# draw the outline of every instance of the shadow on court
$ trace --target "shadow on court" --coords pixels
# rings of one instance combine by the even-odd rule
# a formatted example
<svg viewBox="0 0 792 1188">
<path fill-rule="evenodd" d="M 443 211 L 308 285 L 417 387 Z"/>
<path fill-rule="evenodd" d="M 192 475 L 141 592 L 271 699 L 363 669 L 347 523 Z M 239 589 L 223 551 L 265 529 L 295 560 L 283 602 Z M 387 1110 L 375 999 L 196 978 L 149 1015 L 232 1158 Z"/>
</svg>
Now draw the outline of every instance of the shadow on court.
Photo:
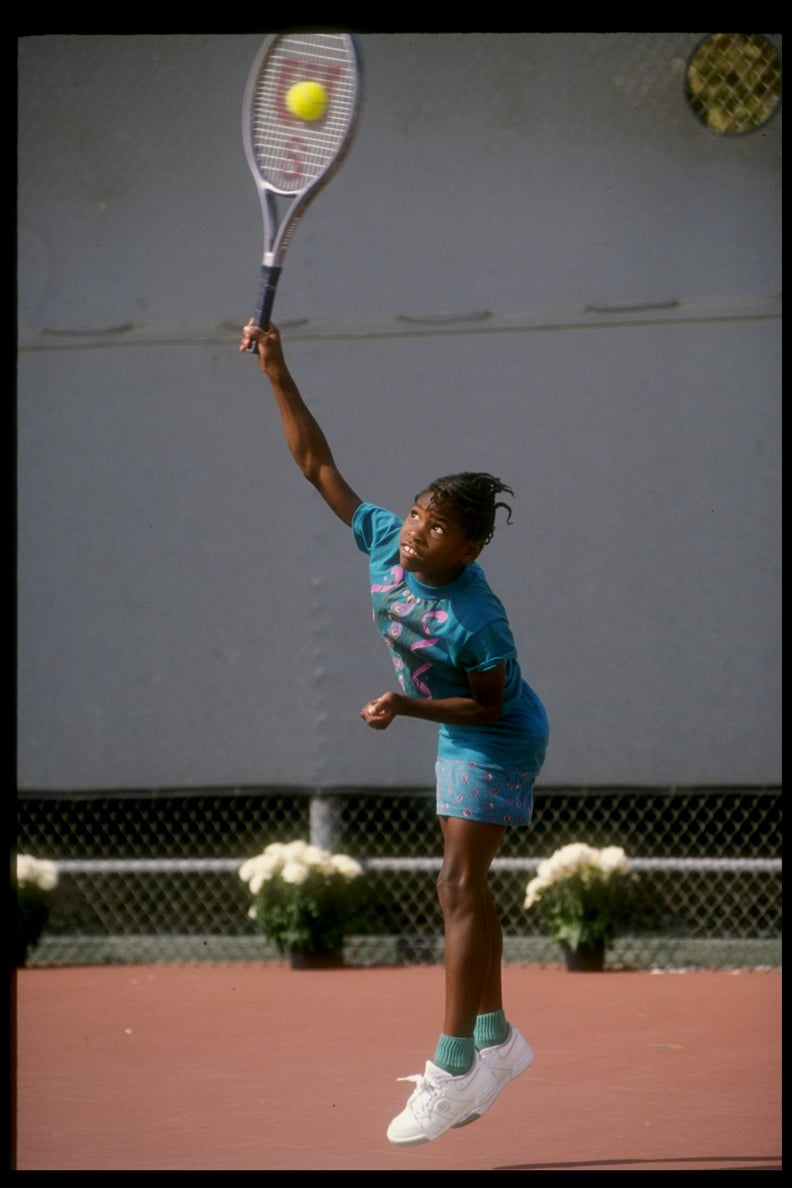
<svg viewBox="0 0 792 1188">
<path fill-rule="evenodd" d="M 502 1093 L 493 1109 L 478 1122 L 420 1147 L 391 1148 L 384 1131 L 414 1087 L 395 1078 L 422 1071 L 441 1026 L 443 970 L 427 966 L 308 972 L 273 964 L 90 967 L 22 970 L 17 974 L 15 998 L 16 1098 L 16 1170 L 748 1170 L 781 1170 L 781 970 L 568 973 L 562 967 L 506 966 L 506 1009 L 537 1051 L 534 1065 Z"/>
</svg>

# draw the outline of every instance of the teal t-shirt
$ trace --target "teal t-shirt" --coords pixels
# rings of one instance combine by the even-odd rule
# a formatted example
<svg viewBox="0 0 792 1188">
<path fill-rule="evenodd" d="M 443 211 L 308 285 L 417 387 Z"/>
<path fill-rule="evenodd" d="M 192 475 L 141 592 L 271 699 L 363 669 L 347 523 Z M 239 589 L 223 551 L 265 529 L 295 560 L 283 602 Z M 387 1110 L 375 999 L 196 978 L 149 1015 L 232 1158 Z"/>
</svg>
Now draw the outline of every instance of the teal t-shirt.
<svg viewBox="0 0 792 1188">
<path fill-rule="evenodd" d="M 400 566 L 398 542 L 403 520 L 387 510 L 365 502 L 358 507 L 351 523 L 357 547 L 369 556 L 370 587 L 375 625 L 390 651 L 400 688 L 408 696 L 435 699 L 471 695 L 467 677 L 468 672 L 485 671 L 503 661 L 505 666 L 505 690 L 502 717 L 492 726 L 468 727 L 442 725 L 439 729 L 438 756 L 525 767 L 538 771 L 543 760 L 548 738 L 547 716 L 539 698 L 522 677 L 517 651 L 504 607 L 490 588 L 481 565 L 472 562 L 456 580 L 441 587 L 425 585 Z"/>
</svg>

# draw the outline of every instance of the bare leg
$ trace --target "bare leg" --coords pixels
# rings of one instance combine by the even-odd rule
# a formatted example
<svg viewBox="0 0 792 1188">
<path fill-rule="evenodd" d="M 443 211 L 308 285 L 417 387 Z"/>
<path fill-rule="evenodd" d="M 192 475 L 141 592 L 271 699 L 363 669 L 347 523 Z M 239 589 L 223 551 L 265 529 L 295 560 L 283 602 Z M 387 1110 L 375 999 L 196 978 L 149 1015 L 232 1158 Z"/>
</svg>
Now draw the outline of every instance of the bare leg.
<svg viewBox="0 0 792 1188">
<path fill-rule="evenodd" d="M 438 897 L 444 918 L 445 940 L 445 1006 L 443 1032 L 450 1036 L 472 1036 L 477 1015 L 502 1009 L 501 965 L 502 955 L 502 932 L 488 884 L 490 866 L 505 833 L 504 827 L 459 819 L 440 817 L 440 824 L 444 842 L 444 860 L 438 879 Z"/>
</svg>

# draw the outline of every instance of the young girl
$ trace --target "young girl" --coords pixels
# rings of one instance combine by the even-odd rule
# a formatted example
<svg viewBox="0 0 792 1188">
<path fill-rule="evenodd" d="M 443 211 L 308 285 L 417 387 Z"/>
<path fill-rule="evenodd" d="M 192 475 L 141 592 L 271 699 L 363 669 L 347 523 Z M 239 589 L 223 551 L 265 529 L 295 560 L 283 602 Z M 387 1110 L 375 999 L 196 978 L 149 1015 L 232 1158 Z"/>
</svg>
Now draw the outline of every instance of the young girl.
<svg viewBox="0 0 792 1188">
<path fill-rule="evenodd" d="M 442 1032 L 423 1074 L 403 1078 L 417 1083 L 403 1111 L 391 1122 L 386 1135 L 392 1143 L 407 1146 L 427 1142 L 486 1113 L 504 1086 L 530 1066 L 534 1054 L 522 1034 L 505 1017 L 502 996 L 502 932 L 488 885 L 488 872 L 508 826 L 528 826 L 533 809 L 533 786 L 544 759 L 548 737 L 547 719 L 541 701 L 523 679 L 504 607 L 490 589 L 476 558 L 494 534 L 496 511 L 512 509 L 497 497 L 513 490 L 487 473 L 465 473 L 438 479 L 419 492 L 405 519 L 361 499 L 340 474 L 325 436 L 303 400 L 286 364 L 277 328 L 261 331 L 250 324 L 243 329 L 240 351 L 254 344 L 278 405 L 286 442 L 300 470 L 339 518 L 352 529 L 357 546 L 368 555 L 375 623 L 390 651 L 400 687 L 372 698 L 359 713 L 371 728 L 384 731 L 398 715 L 438 724 L 437 810 L 443 842 L 443 862 L 436 886 L 444 920 L 445 998 Z"/>
</svg>

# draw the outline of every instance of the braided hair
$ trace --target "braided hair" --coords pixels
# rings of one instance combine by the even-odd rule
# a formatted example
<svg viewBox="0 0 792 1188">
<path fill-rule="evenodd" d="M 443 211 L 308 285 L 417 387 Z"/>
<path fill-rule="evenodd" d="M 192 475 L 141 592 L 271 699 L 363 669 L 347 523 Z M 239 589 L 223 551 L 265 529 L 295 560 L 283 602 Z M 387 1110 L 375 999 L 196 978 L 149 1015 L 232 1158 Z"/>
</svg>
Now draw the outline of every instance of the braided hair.
<svg viewBox="0 0 792 1188">
<path fill-rule="evenodd" d="M 470 540 L 486 544 L 490 542 L 494 534 L 496 512 L 500 507 L 507 511 L 507 524 L 511 523 L 512 509 L 509 504 L 495 498 L 504 492 L 514 496 L 513 489 L 498 478 L 486 472 L 464 472 L 459 474 L 446 476 L 435 480 L 426 487 L 438 509 L 450 509 Z"/>
</svg>

